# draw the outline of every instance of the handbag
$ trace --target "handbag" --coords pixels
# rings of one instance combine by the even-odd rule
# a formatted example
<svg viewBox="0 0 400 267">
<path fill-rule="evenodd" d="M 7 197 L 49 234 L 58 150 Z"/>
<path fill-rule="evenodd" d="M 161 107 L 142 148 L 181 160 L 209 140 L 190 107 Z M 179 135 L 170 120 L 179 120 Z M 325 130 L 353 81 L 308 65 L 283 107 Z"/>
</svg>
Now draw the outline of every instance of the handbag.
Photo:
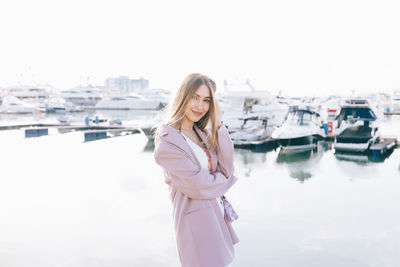
<svg viewBox="0 0 400 267">
<path fill-rule="evenodd" d="M 223 203 L 224 211 L 225 209 L 224 216 L 227 221 L 232 222 L 238 219 L 238 215 L 237 214 L 234 210 L 232 206 L 228 201 L 225 196 L 222 196 L 221 199 Z"/>
</svg>

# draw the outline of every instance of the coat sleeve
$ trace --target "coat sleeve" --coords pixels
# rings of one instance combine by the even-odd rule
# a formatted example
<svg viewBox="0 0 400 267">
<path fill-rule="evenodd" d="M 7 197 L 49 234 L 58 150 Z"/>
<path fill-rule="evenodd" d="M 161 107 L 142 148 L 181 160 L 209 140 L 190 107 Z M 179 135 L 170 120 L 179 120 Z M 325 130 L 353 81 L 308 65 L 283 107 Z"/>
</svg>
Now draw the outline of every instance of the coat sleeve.
<svg viewBox="0 0 400 267">
<path fill-rule="evenodd" d="M 187 155 L 185 151 L 171 143 L 162 141 L 156 145 L 154 155 L 156 163 L 162 167 L 170 179 L 173 186 L 192 199 L 214 199 L 221 196 L 228 191 L 229 188 L 237 181 L 236 177 L 232 175 L 228 177 L 224 176 L 221 172 L 217 171 L 211 174 L 208 170 L 199 168 L 195 162 Z"/>
<path fill-rule="evenodd" d="M 216 149 L 218 161 L 219 170 L 227 176 L 229 177 L 229 176 L 233 175 L 234 171 L 234 163 L 233 165 L 234 159 L 233 157 L 234 153 L 234 145 L 224 124 L 222 124 L 218 130 L 217 133 L 217 137 L 218 143 L 217 141 Z"/>
</svg>

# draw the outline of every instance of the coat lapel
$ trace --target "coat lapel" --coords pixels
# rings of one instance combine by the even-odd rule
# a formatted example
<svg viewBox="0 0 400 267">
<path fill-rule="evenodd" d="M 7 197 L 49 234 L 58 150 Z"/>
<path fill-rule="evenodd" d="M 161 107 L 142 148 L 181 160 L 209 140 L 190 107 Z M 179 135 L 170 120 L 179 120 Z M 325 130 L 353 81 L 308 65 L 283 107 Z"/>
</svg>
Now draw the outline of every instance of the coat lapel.
<svg viewBox="0 0 400 267">
<path fill-rule="evenodd" d="M 168 142 L 173 144 L 177 146 L 183 150 L 193 161 L 197 162 L 198 166 L 200 166 L 200 164 L 197 159 L 197 158 L 187 142 L 178 130 L 168 125 L 163 125 L 163 129 L 160 133 L 161 138 L 162 138 Z"/>
<path fill-rule="evenodd" d="M 163 125 L 163 128 L 160 133 L 160 137 L 169 142 L 177 146 L 183 150 L 193 161 L 197 163 L 199 167 L 201 167 L 200 163 L 192 150 L 189 145 L 179 131 L 171 126 L 167 125 Z M 213 167 L 213 171 L 215 171 L 217 167 L 218 162 L 217 157 L 215 150 L 210 148 L 211 145 L 209 139 L 204 131 L 203 131 L 198 127 L 194 124 L 194 129 L 198 134 L 201 139 L 206 146 L 210 153 L 211 160 Z"/>
<path fill-rule="evenodd" d="M 213 150 L 211 147 L 211 145 L 209 137 L 208 139 L 206 133 L 200 129 L 200 128 L 195 125 L 194 124 L 194 128 L 202 140 L 209 152 L 211 158 L 212 166 L 212 170 L 215 171 L 216 171 L 218 162 L 217 156 L 214 148 Z"/>
</svg>

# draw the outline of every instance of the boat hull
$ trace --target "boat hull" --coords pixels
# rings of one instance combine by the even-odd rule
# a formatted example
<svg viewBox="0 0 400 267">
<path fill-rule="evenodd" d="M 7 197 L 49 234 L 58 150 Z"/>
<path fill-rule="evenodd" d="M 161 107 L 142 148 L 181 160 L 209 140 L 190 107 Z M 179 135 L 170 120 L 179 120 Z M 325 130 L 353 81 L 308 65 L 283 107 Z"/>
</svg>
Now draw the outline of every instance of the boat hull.
<svg viewBox="0 0 400 267">
<path fill-rule="evenodd" d="M 335 138 L 334 145 L 335 151 L 350 152 L 364 152 L 368 150 L 371 144 L 375 142 L 377 136 L 373 136 L 376 130 L 368 126 L 354 126 L 346 129 L 340 134 Z"/>
<path fill-rule="evenodd" d="M 319 139 L 317 136 L 310 135 L 308 136 L 304 136 L 295 138 L 281 139 L 276 140 L 281 149 L 282 152 L 298 151 L 302 151 L 312 149 L 316 147 Z"/>
</svg>

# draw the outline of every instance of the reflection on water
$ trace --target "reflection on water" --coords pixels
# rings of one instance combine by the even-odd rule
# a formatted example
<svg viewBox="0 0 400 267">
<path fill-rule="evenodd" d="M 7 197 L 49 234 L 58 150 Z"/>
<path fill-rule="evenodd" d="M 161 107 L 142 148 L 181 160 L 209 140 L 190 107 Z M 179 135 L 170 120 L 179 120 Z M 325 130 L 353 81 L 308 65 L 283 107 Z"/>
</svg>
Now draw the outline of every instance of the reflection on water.
<svg viewBox="0 0 400 267">
<path fill-rule="evenodd" d="M 300 181 L 300 182 L 304 182 L 306 180 L 311 178 L 312 176 L 312 174 L 303 170 L 293 170 L 295 171 L 291 171 L 290 174 L 291 177 L 296 179 Z"/>
<path fill-rule="evenodd" d="M 370 161 L 368 155 L 364 153 L 344 153 L 336 152 L 334 154 L 337 160 L 350 161 L 358 163 L 361 165 L 365 165 Z"/>
<path fill-rule="evenodd" d="M 297 179 L 301 183 L 309 179 L 313 176 L 313 167 L 315 167 L 325 151 L 327 150 L 328 146 L 325 142 L 319 142 L 315 148 L 299 151 L 294 151 L 280 150 L 278 154 L 277 160 L 276 160 L 278 164 L 286 164 L 288 169 L 290 173 L 290 177 Z"/>
<path fill-rule="evenodd" d="M 319 142 L 317 146 L 315 148 L 303 150 L 294 151 L 290 151 L 280 150 L 278 155 L 277 162 L 280 163 L 293 163 L 297 162 L 308 161 L 314 158 L 321 157 L 323 152 L 327 150 L 328 148 L 328 144 L 324 142 Z"/>
<path fill-rule="evenodd" d="M 395 149 L 391 149 L 381 156 L 375 156 L 370 153 L 356 153 L 346 152 L 348 153 L 340 152 L 335 152 L 335 156 L 338 160 L 351 161 L 356 162 L 362 165 L 364 165 L 368 163 L 369 162 L 383 162 L 388 158 L 391 156 Z"/>
<path fill-rule="evenodd" d="M 148 140 L 145 147 L 144 146 L 143 152 L 154 152 L 155 144 L 153 138 L 152 140 Z"/>
<path fill-rule="evenodd" d="M 256 166 L 261 166 L 265 163 L 267 159 L 266 156 L 267 152 L 265 151 L 259 150 L 256 152 L 246 149 L 235 149 L 236 160 L 240 161 L 243 165 L 243 173 L 242 173 L 244 177 L 251 177 L 252 169 Z"/>
</svg>

